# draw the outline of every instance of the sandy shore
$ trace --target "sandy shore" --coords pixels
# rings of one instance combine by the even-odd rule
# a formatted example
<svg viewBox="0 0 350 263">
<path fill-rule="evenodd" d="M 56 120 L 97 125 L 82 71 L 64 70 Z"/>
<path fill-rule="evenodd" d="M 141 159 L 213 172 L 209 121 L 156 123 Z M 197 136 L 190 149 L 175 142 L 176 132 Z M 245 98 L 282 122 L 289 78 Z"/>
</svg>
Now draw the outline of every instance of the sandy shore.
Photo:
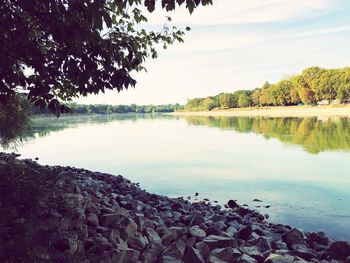
<svg viewBox="0 0 350 263">
<path fill-rule="evenodd" d="M 315 116 L 320 117 L 350 117 L 350 105 L 329 105 L 325 106 L 299 106 L 277 107 L 248 108 L 237 109 L 217 110 L 208 111 L 192 112 L 176 112 L 171 114 L 177 115 L 181 115 L 186 116 L 190 115 L 199 116 L 255 116 L 278 117 L 311 117 Z"/>
</svg>

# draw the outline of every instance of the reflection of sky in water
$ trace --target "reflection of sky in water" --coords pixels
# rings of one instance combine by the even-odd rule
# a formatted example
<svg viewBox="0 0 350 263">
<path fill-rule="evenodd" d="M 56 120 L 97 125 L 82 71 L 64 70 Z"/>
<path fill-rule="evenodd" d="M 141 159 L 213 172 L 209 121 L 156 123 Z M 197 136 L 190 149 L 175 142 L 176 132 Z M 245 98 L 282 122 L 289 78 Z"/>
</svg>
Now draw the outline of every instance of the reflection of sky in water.
<svg viewBox="0 0 350 263">
<path fill-rule="evenodd" d="M 284 144 L 276 139 L 266 140 L 263 136 L 252 133 L 238 133 L 231 130 L 212 129 L 205 126 L 190 125 L 183 119 L 170 119 L 141 119 L 137 121 L 114 121 L 101 123 L 77 124 L 70 128 L 52 132 L 48 136 L 29 141 L 18 149 L 25 157 L 39 157 L 42 164 L 54 164 L 69 165 L 117 174 L 121 174 L 136 182 L 140 182 L 142 187 L 152 192 L 174 196 L 187 196 L 199 192 L 202 198 L 209 198 L 223 203 L 230 199 L 236 199 L 241 203 L 246 203 L 253 207 L 257 205 L 272 205 L 269 209 L 259 208 L 264 213 L 269 213 L 271 222 L 287 223 L 308 230 L 325 230 L 334 237 L 350 239 L 350 152 L 325 151 L 316 155 L 310 154 L 297 145 Z M 263 203 L 252 203 L 253 198 L 263 199 Z"/>
</svg>

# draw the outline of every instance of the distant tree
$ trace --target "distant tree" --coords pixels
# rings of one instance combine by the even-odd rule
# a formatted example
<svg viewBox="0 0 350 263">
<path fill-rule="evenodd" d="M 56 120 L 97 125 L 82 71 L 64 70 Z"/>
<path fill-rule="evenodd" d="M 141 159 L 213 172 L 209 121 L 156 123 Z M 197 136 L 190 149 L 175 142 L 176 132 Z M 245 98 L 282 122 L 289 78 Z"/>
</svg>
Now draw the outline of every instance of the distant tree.
<svg viewBox="0 0 350 263">
<path fill-rule="evenodd" d="M 156 0 L 106 0 L 92 1 L 88 0 L 74 1 L 50 0 L 21 0 L 15 1 L 3 0 L 0 5 L 0 80 L 0 101 L 3 105 L 19 91 L 27 93 L 28 99 L 41 108 L 47 106 L 51 111 L 57 114 L 67 109 L 59 102 L 69 100 L 74 97 L 95 94 L 109 90 L 115 90 L 120 91 L 136 85 L 136 81 L 129 73 L 144 69 L 143 64 L 147 57 L 157 58 L 156 45 L 160 44 L 165 47 L 177 41 L 182 42 L 183 30 L 166 26 L 159 31 L 146 30 L 141 24 L 148 21 L 144 15 L 146 8 L 150 13 L 155 10 Z M 205 5 L 212 4 L 212 0 L 161 0 L 161 7 L 167 11 L 173 10 L 179 5 L 185 4 L 190 13 L 201 4 Z"/>
<path fill-rule="evenodd" d="M 249 107 L 251 104 L 250 99 L 247 93 L 242 93 L 239 95 L 238 102 L 238 107 L 242 107 L 241 108 L 245 107 Z"/>
<path fill-rule="evenodd" d="M 222 108 L 233 108 L 234 106 L 234 98 L 232 94 L 230 93 L 223 93 L 219 95 L 219 106 Z"/>
<path fill-rule="evenodd" d="M 252 104 L 255 106 L 259 106 L 261 105 L 260 101 L 261 91 L 260 89 L 255 89 L 252 94 L 251 97 Z"/>
</svg>

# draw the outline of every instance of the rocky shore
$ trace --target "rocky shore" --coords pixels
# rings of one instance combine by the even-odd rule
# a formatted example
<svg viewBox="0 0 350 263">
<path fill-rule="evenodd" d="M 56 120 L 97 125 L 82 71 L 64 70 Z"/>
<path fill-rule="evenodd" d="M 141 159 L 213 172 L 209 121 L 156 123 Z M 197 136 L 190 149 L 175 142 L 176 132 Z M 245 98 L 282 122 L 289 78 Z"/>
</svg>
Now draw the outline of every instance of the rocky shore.
<svg viewBox="0 0 350 263">
<path fill-rule="evenodd" d="M 31 160 L 19 160 L 16 155 L 0 153 L 0 262 L 128 262 L 201 263 L 208 262 L 213 263 L 236 262 L 248 263 L 263 262 L 269 263 L 286 262 L 343 262 L 350 263 L 350 244 L 345 241 L 333 241 L 323 233 L 303 233 L 297 229 L 285 225 L 269 223 L 264 216 L 255 211 L 238 204 L 233 200 L 228 201 L 227 208 L 222 209 L 219 205 L 213 206 L 204 201 L 193 203 L 181 198 L 171 198 L 148 193 L 135 184 L 119 175 L 118 176 L 69 167 L 51 166 L 42 166 Z"/>
</svg>

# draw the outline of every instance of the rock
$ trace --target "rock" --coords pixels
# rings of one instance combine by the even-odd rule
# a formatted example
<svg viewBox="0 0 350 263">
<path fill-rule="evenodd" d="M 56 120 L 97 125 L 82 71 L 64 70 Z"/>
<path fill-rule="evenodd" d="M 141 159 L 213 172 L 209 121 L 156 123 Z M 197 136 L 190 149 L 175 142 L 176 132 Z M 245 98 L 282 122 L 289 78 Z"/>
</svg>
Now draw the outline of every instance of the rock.
<svg viewBox="0 0 350 263">
<path fill-rule="evenodd" d="M 215 249 L 210 252 L 209 257 L 209 262 L 212 263 L 231 262 L 236 258 L 242 255 L 241 254 L 238 250 L 233 251 L 235 250 L 231 248 L 218 248 L 220 249 Z M 238 251 L 238 255 L 237 253 Z"/>
<path fill-rule="evenodd" d="M 118 221 L 119 218 L 120 220 L 120 215 L 118 214 L 102 214 L 104 215 L 100 216 L 101 225 L 108 227 L 112 225 Z"/>
<path fill-rule="evenodd" d="M 189 229 L 189 233 L 193 236 L 199 239 L 202 239 L 206 237 L 206 232 L 204 230 L 197 226 L 193 226 Z"/>
<path fill-rule="evenodd" d="M 112 262 L 110 263 L 134 263 L 138 261 L 140 254 L 140 252 L 136 250 L 130 249 L 117 249 L 119 250 L 115 250 L 110 253 L 111 257 L 110 261 Z"/>
<path fill-rule="evenodd" d="M 145 234 L 149 241 L 154 244 L 161 244 L 162 242 L 161 238 L 160 237 L 157 232 L 152 229 L 148 227 L 146 227 L 144 233 L 145 231 Z"/>
<path fill-rule="evenodd" d="M 258 261 L 251 257 L 247 255 L 242 255 L 238 260 L 238 262 L 243 263 L 258 263 Z"/>
<path fill-rule="evenodd" d="M 326 236 L 324 232 L 319 232 L 317 233 L 311 233 L 307 236 L 310 241 L 315 242 L 318 244 L 326 246 L 328 246 L 329 242 L 329 240 L 327 236 Z"/>
<path fill-rule="evenodd" d="M 333 259 L 345 260 L 346 258 L 350 256 L 350 246 L 348 242 L 344 241 L 334 241 L 327 250 L 328 255 Z"/>
<path fill-rule="evenodd" d="M 205 261 L 202 256 L 200 252 L 196 249 L 191 246 L 187 246 L 184 253 L 184 262 L 187 263 L 205 263 Z"/>
<path fill-rule="evenodd" d="M 285 242 L 278 240 L 273 243 L 273 248 L 280 250 L 287 250 L 288 248 Z"/>
<path fill-rule="evenodd" d="M 200 213 L 202 212 L 197 211 L 199 212 L 194 213 L 194 215 L 192 215 L 190 222 L 190 226 L 199 225 L 203 223 L 204 223 L 204 219 L 202 214 Z"/>
<path fill-rule="evenodd" d="M 166 229 L 164 234 L 162 238 L 162 244 L 166 246 L 170 244 L 172 242 L 176 240 L 182 235 L 188 231 L 184 228 L 180 227 L 171 227 L 167 229 Z"/>
<path fill-rule="evenodd" d="M 295 260 L 294 259 L 293 257 L 286 257 L 283 255 L 282 255 L 271 253 L 264 261 L 264 263 L 291 263 Z"/>
<path fill-rule="evenodd" d="M 293 245 L 294 244 L 300 244 L 304 243 L 304 237 L 302 232 L 294 228 L 294 229 L 291 230 L 287 232 L 283 235 L 282 236 L 283 241 L 289 246 Z"/>
<path fill-rule="evenodd" d="M 227 204 L 230 209 L 231 207 L 231 209 L 239 207 L 239 206 L 236 201 L 233 200 L 229 200 Z"/>
<path fill-rule="evenodd" d="M 253 199 L 253 202 L 264 202 L 262 200 L 258 199 Z"/>
<path fill-rule="evenodd" d="M 310 251 L 307 247 L 306 245 L 302 244 L 295 244 L 291 246 L 292 250 L 295 252 L 295 256 L 296 255 L 308 261 L 309 261 L 313 258 L 315 258 L 315 254 Z"/>
<path fill-rule="evenodd" d="M 345 260 L 345 263 L 350 263 L 350 256 L 346 258 L 348 259 Z"/>
<path fill-rule="evenodd" d="M 96 237 L 96 240 L 95 238 L 97 246 L 102 250 L 104 250 L 112 246 L 111 245 L 108 240 L 108 239 L 102 236 L 98 237 Z"/>
<path fill-rule="evenodd" d="M 237 229 L 233 226 L 231 226 L 227 228 L 226 231 L 227 234 L 233 237 L 237 232 Z"/>
<path fill-rule="evenodd" d="M 249 239 L 250 235 L 251 237 L 252 231 L 253 233 L 252 226 L 250 225 L 243 227 L 237 232 L 237 236 L 241 239 L 245 240 Z"/>
<path fill-rule="evenodd" d="M 149 243 L 146 247 L 141 256 L 141 261 L 145 263 L 150 263 L 157 262 L 157 260 L 159 256 L 164 249 L 164 248 L 162 245 L 154 243 Z"/>
<path fill-rule="evenodd" d="M 148 242 L 146 238 L 142 236 L 134 236 L 136 237 L 131 237 L 128 241 L 128 245 L 132 248 L 141 251 L 145 248 Z"/>
<path fill-rule="evenodd" d="M 269 241 L 265 238 L 263 237 L 259 237 L 255 245 L 258 247 L 260 252 L 264 252 L 270 250 L 271 248 Z"/>
<path fill-rule="evenodd" d="M 211 236 L 206 237 L 203 241 L 207 244 L 211 251 L 212 250 L 218 248 L 235 247 L 237 246 L 237 242 L 231 237 L 226 237 L 214 235 L 209 235 Z"/>
<path fill-rule="evenodd" d="M 210 251 L 210 248 L 209 247 L 205 242 L 201 241 L 202 242 L 198 242 L 195 246 L 198 250 L 204 259 L 207 258 L 208 255 Z"/>
<path fill-rule="evenodd" d="M 259 249 L 255 246 L 251 246 L 253 247 L 241 247 L 237 248 L 243 253 L 241 254 L 245 254 L 255 259 L 260 262 L 264 261 L 264 256 L 260 253 Z"/>
<path fill-rule="evenodd" d="M 88 225 L 94 226 L 98 226 L 99 222 L 99 220 L 96 214 L 92 213 L 91 213 L 87 216 L 86 220 Z"/>
<path fill-rule="evenodd" d="M 184 255 L 185 249 L 186 244 L 180 239 L 179 240 L 173 243 L 163 251 L 162 256 L 163 260 L 169 258 L 178 259 L 182 259 Z"/>
</svg>

